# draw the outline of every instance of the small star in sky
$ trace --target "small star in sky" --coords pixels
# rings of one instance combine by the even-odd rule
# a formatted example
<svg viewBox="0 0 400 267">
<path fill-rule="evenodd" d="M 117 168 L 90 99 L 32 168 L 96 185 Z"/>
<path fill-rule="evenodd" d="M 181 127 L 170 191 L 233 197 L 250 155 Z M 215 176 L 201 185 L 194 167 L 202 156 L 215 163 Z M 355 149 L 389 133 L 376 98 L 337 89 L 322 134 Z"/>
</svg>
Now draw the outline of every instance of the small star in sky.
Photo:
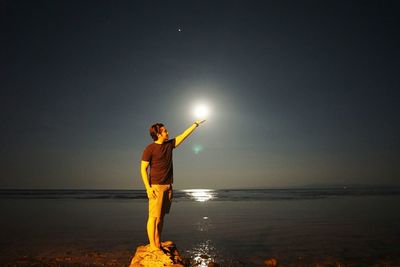
<svg viewBox="0 0 400 267">
<path fill-rule="evenodd" d="M 177 29 L 178 32 L 182 32 L 182 29 L 180 28 Z"/>
</svg>

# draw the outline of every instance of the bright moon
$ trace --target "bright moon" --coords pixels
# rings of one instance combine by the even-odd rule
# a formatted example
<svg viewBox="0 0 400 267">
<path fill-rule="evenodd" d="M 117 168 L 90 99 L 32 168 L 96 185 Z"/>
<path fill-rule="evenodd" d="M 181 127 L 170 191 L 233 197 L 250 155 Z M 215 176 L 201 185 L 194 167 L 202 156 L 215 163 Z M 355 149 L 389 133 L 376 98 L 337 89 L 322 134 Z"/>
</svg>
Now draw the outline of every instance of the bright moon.
<svg viewBox="0 0 400 267">
<path fill-rule="evenodd" d="M 209 114 L 209 110 L 207 106 L 203 105 L 200 105 L 195 107 L 193 113 L 194 111 L 194 116 L 198 119 L 206 119 Z"/>
</svg>

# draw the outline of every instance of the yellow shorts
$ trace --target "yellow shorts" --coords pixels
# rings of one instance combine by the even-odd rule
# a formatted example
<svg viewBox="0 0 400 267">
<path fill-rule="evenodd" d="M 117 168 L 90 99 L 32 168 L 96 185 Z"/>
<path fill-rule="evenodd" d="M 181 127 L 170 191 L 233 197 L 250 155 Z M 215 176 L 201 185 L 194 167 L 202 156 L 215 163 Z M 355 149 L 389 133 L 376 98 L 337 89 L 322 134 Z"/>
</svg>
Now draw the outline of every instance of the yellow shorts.
<svg viewBox="0 0 400 267">
<path fill-rule="evenodd" d="M 172 191 L 172 185 L 168 184 L 166 185 L 162 185 L 154 184 L 150 186 L 154 189 L 156 196 L 156 198 L 150 198 L 149 201 L 149 217 L 154 217 L 159 218 L 164 216 L 164 215 L 169 213 L 172 201 L 173 194 Z"/>
</svg>

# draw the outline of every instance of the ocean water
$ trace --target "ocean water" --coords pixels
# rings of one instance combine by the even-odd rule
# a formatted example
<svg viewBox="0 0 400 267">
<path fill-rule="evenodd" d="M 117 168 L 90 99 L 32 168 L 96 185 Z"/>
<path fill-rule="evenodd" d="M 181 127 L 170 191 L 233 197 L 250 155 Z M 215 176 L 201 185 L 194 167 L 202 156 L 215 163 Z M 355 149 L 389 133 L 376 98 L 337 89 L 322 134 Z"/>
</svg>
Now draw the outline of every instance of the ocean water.
<svg viewBox="0 0 400 267">
<path fill-rule="evenodd" d="M 334 266 L 339 263 L 349 266 L 398 266 L 400 262 L 400 214 L 398 207 L 400 200 L 400 188 L 392 187 L 381 188 L 363 187 L 354 188 L 315 188 L 236 190 L 209 190 L 205 189 L 179 190 L 174 191 L 174 202 L 170 214 L 166 216 L 162 239 L 176 242 L 181 253 L 189 261 L 191 266 L 206 266 L 212 261 L 224 266 L 264 266 L 264 259 L 275 258 L 284 266 L 312 266 L 318 263 L 330 264 Z M 72 255 L 77 251 L 108 251 L 112 253 L 124 250 L 134 252 L 137 245 L 146 244 L 147 199 L 144 190 L 0 190 L 0 207 L 1 211 L 0 228 L 0 261 L 2 265 L 8 264 L 19 255 L 50 257 L 61 251 L 66 251 Z"/>
</svg>

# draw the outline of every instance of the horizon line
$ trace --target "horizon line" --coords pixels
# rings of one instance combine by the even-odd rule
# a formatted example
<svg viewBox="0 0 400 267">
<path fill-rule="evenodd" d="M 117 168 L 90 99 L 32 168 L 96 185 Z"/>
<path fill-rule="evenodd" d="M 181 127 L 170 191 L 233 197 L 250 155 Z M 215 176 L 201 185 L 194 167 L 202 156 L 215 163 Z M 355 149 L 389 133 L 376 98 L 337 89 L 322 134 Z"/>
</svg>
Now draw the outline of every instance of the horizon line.
<svg viewBox="0 0 400 267">
<path fill-rule="evenodd" d="M 284 189 L 319 189 L 338 188 L 342 188 L 346 189 L 351 188 L 359 188 L 363 187 L 372 188 L 400 187 L 400 184 L 322 184 L 320 185 L 304 185 L 282 186 L 258 187 L 242 187 L 220 188 L 193 188 L 173 188 L 180 191 L 185 190 L 266 190 L 271 189 L 275 190 Z M 115 190 L 120 191 L 145 190 L 144 188 L 82 188 L 59 188 L 55 187 L 51 188 L 11 188 L 13 187 L 5 188 L 1 188 L 0 186 L 0 190 L 62 190 L 67 190 L 94 191 L 96 190 L 111 191 Z"/>
</svg>

